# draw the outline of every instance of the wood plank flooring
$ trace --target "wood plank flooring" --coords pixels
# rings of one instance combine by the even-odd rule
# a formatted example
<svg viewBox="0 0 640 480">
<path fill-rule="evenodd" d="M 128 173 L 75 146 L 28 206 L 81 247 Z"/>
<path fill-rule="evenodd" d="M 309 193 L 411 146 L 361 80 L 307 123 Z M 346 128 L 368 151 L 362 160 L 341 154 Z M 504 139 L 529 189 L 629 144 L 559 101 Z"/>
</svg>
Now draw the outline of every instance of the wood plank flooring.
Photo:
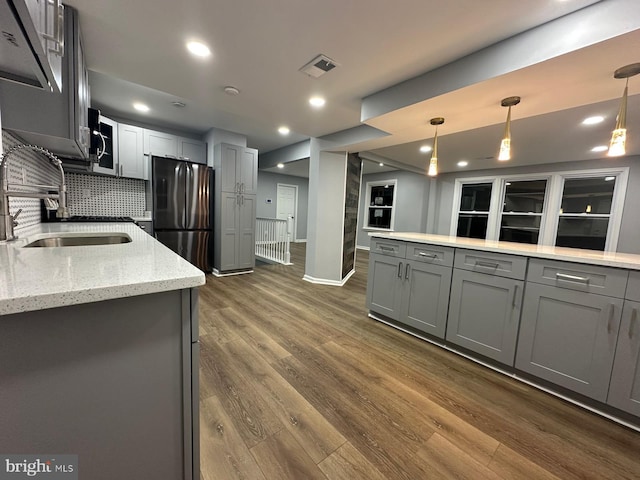
<svg viewBox="0 0 640 480">
<path fill-rule="evenodd" d="M 365 301 L 368 253 L 358 251 L 357 272 L 343 288 L 315 285 L 302 280 L 304 269 L 304 244 L 292 245 L 293 266 L 259 264 L 253 274 L 221 278 L 209 277 L 200 291 L 201 354 L 201 480 L 418 479 L 640 479 L 640 434 L 368 318 Z"/>
</svg>

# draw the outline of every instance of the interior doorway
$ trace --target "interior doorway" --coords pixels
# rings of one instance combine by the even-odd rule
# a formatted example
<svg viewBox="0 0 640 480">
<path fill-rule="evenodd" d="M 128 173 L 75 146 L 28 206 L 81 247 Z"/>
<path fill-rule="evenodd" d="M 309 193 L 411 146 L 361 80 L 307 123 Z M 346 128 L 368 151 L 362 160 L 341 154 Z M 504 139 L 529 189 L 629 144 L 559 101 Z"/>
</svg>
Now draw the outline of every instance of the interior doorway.
<svg viewBox="0 0 640 480">
<path fill-rule="evenodd" d="M 283 184 L 277 183 L 276 208 L 276 218 L 281 219 L 286 219 L 292 216 L 291 231 L 291 242 L 296 242 L 297 222 L 298 187 L 294 185 Z"/>
</svg>

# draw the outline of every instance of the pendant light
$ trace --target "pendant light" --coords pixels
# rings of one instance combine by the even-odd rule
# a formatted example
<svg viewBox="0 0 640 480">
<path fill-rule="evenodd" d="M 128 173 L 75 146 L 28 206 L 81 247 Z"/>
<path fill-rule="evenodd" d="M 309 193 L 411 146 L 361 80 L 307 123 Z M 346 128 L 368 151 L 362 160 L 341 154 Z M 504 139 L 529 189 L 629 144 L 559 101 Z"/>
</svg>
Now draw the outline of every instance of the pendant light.
<svg viewBox="0 0 640 480">
<path fill-rule="evenodd" d="M 499 161 L 507 161 L 511 159 L 511 133 L 510 129 L 511 117 L 511 107 L 516 105 L 520 103 L 521 98 L 518 96 L 514 96 L 505 98 L 501 102 L 501 107 L 508 107 L 508 112 L 505 126 L 505 130 L 503 138 L 501 142 L 498 158 Z"/>
<path fill-rule="evenodd" d="M 435 117 L 430 120 L 430 124 L 436 127 L 435 132 L 432 151 L 432 155 L 429 163 L 428 172 L 428 176 L 437 176 L 438 172 L 437 157 L 438 136 L 437 134 L 438 130 L 438 126 L 443 124 L 445 120 L 441 117 Z"/>
<path fill-rule="evenodd" d="M 627 107 L 628 85 L 628 79 L 640 73 L 640 63 L 635 63 L 617 69 L 614 73 L 614 78 L 619 79 L 626 79 L 625 89 L 624 89 L 619 111 L 617 118 L 616 125 L 611 137 L 610 146 L 607 155 L 611 157 L 626 155 L 626 117 Z"/>
</svg>

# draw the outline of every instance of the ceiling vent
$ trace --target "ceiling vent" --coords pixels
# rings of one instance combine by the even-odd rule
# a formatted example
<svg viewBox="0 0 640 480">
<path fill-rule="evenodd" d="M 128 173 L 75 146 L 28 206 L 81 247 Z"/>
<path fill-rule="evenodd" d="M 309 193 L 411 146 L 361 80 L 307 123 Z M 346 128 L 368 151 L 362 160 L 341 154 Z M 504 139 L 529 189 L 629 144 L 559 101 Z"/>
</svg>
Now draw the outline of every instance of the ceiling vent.
<svg viewBox="0 0 640 480">
<path fill-rule="evenodd" d="M 325 74 L 333 69 L 337 66 L 340 66 L 337 63 L 324 55 L 319 55 L 308 63 L 298 70 L 313 78 L 317 78 Z"/>
</svg>

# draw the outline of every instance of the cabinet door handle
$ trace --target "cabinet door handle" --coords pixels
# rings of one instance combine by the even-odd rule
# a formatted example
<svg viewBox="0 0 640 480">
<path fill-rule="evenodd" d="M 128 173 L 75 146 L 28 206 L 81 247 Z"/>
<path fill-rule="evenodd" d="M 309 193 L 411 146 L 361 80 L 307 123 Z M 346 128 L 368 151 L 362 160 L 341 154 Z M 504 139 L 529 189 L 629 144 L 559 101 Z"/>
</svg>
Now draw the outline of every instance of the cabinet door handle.
<svg viewBox="0 0 640 480">
<path fill-rule="evenodd" d="M 629 326 L 628 334 L 629 338 L 633 338 L 633 327 L 637 320 L 637 308 L 633 308 Z"/>
<path fill-rule="evenodd" d="M 588 277 L 583 277 L 567 274 L 560 273 L 556 273 L 556 279 L 558 280 L 562 280 L 577 283 L 589 284 L 590 278 Z"/>
<path fill-rule="evenodd" d="M 497 263 L 480 261 L 476 260 L 475 262 L 475 266 L 483 267 L 488 268 L 497 269 L 499 266 L 499 264 Z"/>
<path fill-rule="evenodd" d="M 612 323 L 614 312 L 614 304 L 610 303 L 608 307 L 608 313 L 607 328 L 607 332 L 610 334 L 612 330 Z"/>
<path fill-rule="evenodd" d="M 431 258 L 437 258 L 437 254 L 432 253 L 420 252 L 419 251 L 418 256 L 422 257 Z"/>
<path fill-rule="evenodd" d="M 398 278 L 402 278 L 402 267 L 403 263 L 401 262 L 399 262 L 398 268 L 398 272 L 397 274 Z"/>
<path fill-rule="evenodd" d="M 405 279 L 409 280 L 410 269 L 410 265 L 411 264 L 407 263 L 405 269 Z"/>
<path fill-rule="evenodd" d="M 512 308 L 515 308 L 516 306 L 516 302 L 518 289 L 519 285 L 515 284 L 514 289 L 512 301 Z"/>
<path fill-rule="evenodd" d="M 236 184 L 235 192 L 238 194 L 240 193 L 240 184 L 238 181 Z"/>
</svg>

